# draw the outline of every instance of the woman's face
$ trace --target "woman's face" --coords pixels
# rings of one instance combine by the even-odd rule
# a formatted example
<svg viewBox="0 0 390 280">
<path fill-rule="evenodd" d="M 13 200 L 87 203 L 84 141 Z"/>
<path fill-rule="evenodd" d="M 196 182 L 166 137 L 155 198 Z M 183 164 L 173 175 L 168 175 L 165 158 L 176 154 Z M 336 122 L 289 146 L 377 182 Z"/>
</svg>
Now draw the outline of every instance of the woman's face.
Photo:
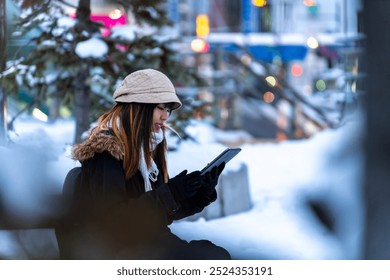
<svg viewBox="0 0 390 280">
<path fill-rule="evenodd" d="M 165 121 L 168 119 L 171 112 L 171 109 L 167 107 L 166 106 L 165 104 L 161 103 L 162 104 L 158 104 L 154 109 L 153 114 L 153 128 L 154 132 L 159 132 L 164 125 Z"/>
</svg>

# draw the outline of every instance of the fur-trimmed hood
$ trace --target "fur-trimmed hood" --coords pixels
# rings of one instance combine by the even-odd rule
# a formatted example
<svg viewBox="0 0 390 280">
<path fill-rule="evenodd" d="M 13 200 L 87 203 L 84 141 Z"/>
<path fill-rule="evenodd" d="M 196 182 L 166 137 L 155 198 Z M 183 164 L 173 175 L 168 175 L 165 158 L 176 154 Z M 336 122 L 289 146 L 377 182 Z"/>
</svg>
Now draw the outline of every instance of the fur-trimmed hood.
<svg viewBox="0 0 390 280">
<path fill-rule="evenodd" d="M 107 151 L 113 156 L 119 160 L 122 160 L 124 157 L 124 147 L 115 136 L 111 135 L 108 131 L 106 132 L 103 131 L 99 133 L 93 133 L 83 142 L 74 146 L 72 153 L 72 156 L 74 160 L 84 161 L 93 157 L 97 153 L 101 153 Z"/>
</svg>

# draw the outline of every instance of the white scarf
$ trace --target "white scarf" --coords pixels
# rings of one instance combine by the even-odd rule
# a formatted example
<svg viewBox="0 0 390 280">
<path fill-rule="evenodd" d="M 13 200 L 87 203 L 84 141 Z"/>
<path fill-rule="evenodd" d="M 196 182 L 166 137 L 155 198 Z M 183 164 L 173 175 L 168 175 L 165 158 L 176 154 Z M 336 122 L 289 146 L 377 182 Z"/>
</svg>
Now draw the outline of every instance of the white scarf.
<svg viewBox="0 0 390 280">
<path fill-rule="evenodd" d="M 149 168 L 147 167 L 143 148 L 141 148 L 141 155 L 139 165 L 139 169 L 143 177 L 145 186 L 145 192 L 152 190 L 151 183 L 150 181 L 155 182 L 156 182 L 158 177 L 159 171 L 156 164 L 152 158 L 151 161 L 151 167 Z M 164 135 L 162 129 L 160 129 L 159 132 L 154 132 L 152 133 L 152 137 L 151 150 L 153 151 L 156 147 L 159 144 L 163 141 L 164 137 Z"/>
</svg>

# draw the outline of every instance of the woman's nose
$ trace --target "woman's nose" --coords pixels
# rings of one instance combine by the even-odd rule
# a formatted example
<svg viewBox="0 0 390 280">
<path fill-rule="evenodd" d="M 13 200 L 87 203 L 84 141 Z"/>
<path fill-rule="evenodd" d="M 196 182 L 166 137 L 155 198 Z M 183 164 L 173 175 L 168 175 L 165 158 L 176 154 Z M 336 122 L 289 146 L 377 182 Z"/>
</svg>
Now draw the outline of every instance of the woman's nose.
<svg viewBox="0 0 390 280">
<path fill-rule="evenodd" d="M 168 119 L 169 115 L 169 112 L 165 110 L 164 110 L 162 114 L 161 115 L 161 119 L 165 120 Z"/>
</svg>

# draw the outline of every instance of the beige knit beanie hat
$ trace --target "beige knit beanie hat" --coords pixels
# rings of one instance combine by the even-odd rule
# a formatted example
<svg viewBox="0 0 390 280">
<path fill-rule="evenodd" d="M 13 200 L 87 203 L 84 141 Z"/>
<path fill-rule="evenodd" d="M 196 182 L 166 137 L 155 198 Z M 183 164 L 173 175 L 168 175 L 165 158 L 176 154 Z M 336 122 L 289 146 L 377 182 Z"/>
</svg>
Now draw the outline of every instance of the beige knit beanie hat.
<svg viewBox="0 0 390 280">
<path fill-rule="evenodd" d="M 145 69 L 143 70 L 136 71 L 130 74 L 124 79 L 119 87 L 114 91 L 113 97 L 116 102 L 131 103 L 153 103 L 157 104 L 162 103 L 174 103 L 173 109 L 179 108 L 182 104 L 176 94 L 174 86 L 167 76 L 159 71 L 152 69 Z"/>
</svg>

